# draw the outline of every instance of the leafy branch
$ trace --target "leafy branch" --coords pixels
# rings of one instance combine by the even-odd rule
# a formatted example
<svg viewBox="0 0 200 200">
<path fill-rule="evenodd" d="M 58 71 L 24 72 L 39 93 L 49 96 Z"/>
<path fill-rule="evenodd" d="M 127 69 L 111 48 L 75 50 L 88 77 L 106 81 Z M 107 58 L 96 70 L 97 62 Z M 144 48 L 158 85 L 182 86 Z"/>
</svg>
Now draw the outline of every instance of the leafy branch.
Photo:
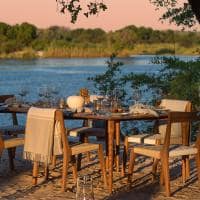
<svg viewBox="0 0 200 200">
<path fill-rule="evenodd" d="M 190 28 L 195 26 L 197 23 L 197 15 L 194 11 L 193 7 L 193 1 L 189 1 L 188 3 L 184 3 L 183 6 L 178 6 L 178 1 L 176 0 L 149 0 L 156 8 L 156 10 L 160 10 L 158 9 L 163 8 L 166 10 L 160 18 L 160 19 L 162 22 L 168 20 L 169 20 L 170 23 L 174 23 L 178 26 L 186 27 Z"/>
<path fill-rule="evenodd" d="M 59 7 L 60 11 L 60 12 L 64 14 L 69 13 L 71 17 L 71 23 L 75 23 L 76 22 L 81 11 L 83 11 L 83 0 L 56 0 L 57 3 Z M 82 14 L 86 17 L 88 17 L 91 15 L 95 15 L 102 11 L 104 11 L 108 8 L 107 7 L 103 2 L 102 0 L 94 0 L 96 1 L 91 1 L 87 3 L 86 2 L 87 7 L 84 13 Z"/>
</svg>

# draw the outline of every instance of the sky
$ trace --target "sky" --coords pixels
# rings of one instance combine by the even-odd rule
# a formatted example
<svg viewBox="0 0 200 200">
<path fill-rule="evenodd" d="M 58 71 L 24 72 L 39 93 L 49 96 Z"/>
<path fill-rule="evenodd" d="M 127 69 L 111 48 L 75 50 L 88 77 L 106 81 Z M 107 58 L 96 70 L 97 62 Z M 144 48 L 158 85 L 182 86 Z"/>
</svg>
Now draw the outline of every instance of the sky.
<svg viewBox="0 0 200 200">
<path fill-rule="evenodd" d="M 151 27 L 155 29 L 176 29 L 176 26 L 170 25 L 166 22 L 163 24 L 159 21 L 159 17 L 161 13 L 159 11 L 155 11 L 155 7 L 149 3 L 149 0 L 104 0 L 108 7 L 107 11 L 96 16 L 88 18 L 81 16 L 78 20 L 75 25 L 70 23 L 70 18 L 60 13 L 57 6 L 56 0 L 16 0 L 12 1 L 4 0 L 0 0 L 0 21 L 13 25 L 18 23 L 27 22 L 35 25 L 40 28 L 46 28 L 53 25 L 64 26 L 72 29 L 77 28 L 101 28 L 107 31 L 120 29 L 128 25 L 133 25 L 140 26 Z"/>
</svg>

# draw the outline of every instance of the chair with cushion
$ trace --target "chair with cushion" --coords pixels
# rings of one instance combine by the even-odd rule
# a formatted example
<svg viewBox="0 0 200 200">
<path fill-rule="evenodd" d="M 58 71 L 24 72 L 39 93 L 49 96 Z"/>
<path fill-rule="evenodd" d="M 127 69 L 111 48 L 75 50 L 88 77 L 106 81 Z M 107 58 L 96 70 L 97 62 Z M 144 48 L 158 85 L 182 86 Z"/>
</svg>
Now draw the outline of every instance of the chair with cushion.
<svg viewBox="0 0 200 200">
<path fill-rule="evenodd" d="M 182 179 L 185 183 L 187 176 L 187 171 L 186 158 L 191 155 L 196 155 L 197 170 L 198 178 L 200 182 L 200 136 L 197 140 L 195 146 L 189 146 L 189 136 L 190 132 L 188 124 L 194 121 L 200 122 L 200 116 L 198 116 L 197 112 L 169 112 L 168 115 L 165 138 L 164 139 L 164 143 L 160 145 L 145 145 L 145 144 L 132 147 L 131 146 L 130 160 L 128 172 L 128 178 L 129 182 L 131 181 L 134 168 L 134 164 L 136 155 L 141 155 L 154 158 L 161 161 L 161 171 L 160 178 L 161 184 L 165 184 L 166 195 L 170 197 L 171 191 L 170 193 L 170 188 L 169 165 L 169 159 L 176 157 L 182 157 Z M 173 139 L 171 145 L 172 127 L 175 123 L 181 123 L 181 130 L 180 134 L 182 143 L 177 145 L 173 145 Z"/>
<path fill-rule="evenodd" d="M 98 138 L 105 137 L 105 129 L 106 125 L 104 121 L 102 120 L 84 120 L 83 125 L 82 127 L 78 127 L 68 130 L 69 136 L 78 137 L 80 137 L 81 142 L 88 142 L 88 137 L 93 136 L 97 137 Z M 89 92 L 87 88 L 81 88 L 80 91 L 80 97 L 81 95 L 84 99 L 86 104 L 93 103 L 93 101 L 98 99 L 99 96 L 97 95 L 89 95 Z"/>
<path fill-rule="evenodd" d="M 105 121 L 101 120 L 84 120 L 83 123 L 84 124 L 80 127 L 76 127 L 68 130 L 68 135 L 74 137 L 79 137 L 80 142 L 85 143 L 83 142 L 88 143 L 89 139 L 89 137 L 95 137 L 98 139 L 104 138 L 105 136 L 106 125 Z M 87 88 L 81 88 L 80 91 L 80 97 L 81 95 L 84 99 L 86 103 L 86 104 L 93 103 L 93 100 L 97 100 L 99 96 L 97 95 L 89 95 L 89 92 Z M 88 151 L 87 156 L 89 162 L 90 159 L 90 155 Z M 79 157 L 79 161 L 81 158 L 81 154 Z M 78 164 L 80 169 L 80 161 Z"/>
<path fill-rule="evenodd" d="M 48 178 L 48 166 L 52 161 L 53 156 L 59 155 L 63 155 L 62 181 L 62 190 L 65 191 L 67 183 L 67 175 L 70 162 L 72 164 L 73 176 L 76 183 L 77 175 L 77 167 L 75 157 L 80 154 L 89 152 L 93 151 L 97 151 L 102 173 L 103 180 L 105 185 L 107 185 L 107 181 L 104 160 L 102 144 L 98 144 L 86 143 L 70 145 L 68 138 L 66 134 L 66 129 L 64 123 L 63 111 L 58 110 L 33 108 L 29 110 L 27 119 L 25 139 L 24 156 L 27 159 L 34 161 L 33 172 L 33 183 L 37 185 L 38 169 L 38 163 L 44 163 L 46 166 L 45 174 L 45 178 Z M 45 123 L 40 123 L 42 119 Z M 55 113 L 53 118 L 52 113 Z M 49 112 L 51 116 L 47 115 Z M 48 139 L 53 138 L 53 141 L 51 140 Z M 56 154 L 57 151 L 60 154 Z M 35 144 L 37 141 L 37 145 Z"/>
<path fill-rule="evenodd" d="M 2 136 L 0 133 L 0 155 L 2 155 L 3 150 L 6 149 L 8 150 L 9 160 L 9 164 L 10 170 L 14 170 L 14 164 L 13 160 L 15 156 L 15 148 L 21 146 L 25 145 L 24 144 L 24 138 L 18 138 L 10 136 L 11 137 Z"/>
<path fill-rule="evenodd" d="M 122 173 L 124 176 L 125 170 L 128 147 L 131 143 L 131 145 L 138 144 L 150 144 L 152 145 L 163 144 L 166 131 L 166 129 L 165 120 L 159 120 L 161 121 L 156 121 L 154 127 L 154 133 L 149 133 L 134 135 L 129 136 L 125 137 L 124 145 L 124 149 Z M 189 112 L 192 110 L 192 106 L 190 101 L 178 100 L 166 99 L 162 99 L 159 105 L 160 108 L 165 109 L 171 111 L 176 111 L 185 112 L 183 111 Z M 172 124 L 171 141 L 172 143 L 177 144 L 181 143 L 181 125 L 180 123 Z M 156 162 L 154 166 L 154 171 L 155 171 L 157 167 Z"/>
<path fill-rule="evenodd" d="M 13 160 L 15 156 L 15 149 L 18 145 L 19 146 L 23 145 L 24 141 L 24 139 L 22 138 L 17 138 L 18 134 L 24 134 L 25 128 L 24 126 L 20 125 L 18 125 L 18 121 L 17 118 L 16 113 L 12 113 L 12 115 L 13 125 L 10 125 L 0 126 L 0 138 L 1 142 L 0 153 L 0 157 L 4 148 L 8 150 L 9 160 L 9 166 L 12 171 L 14 168 L 14 164 Z M 5 103 L 5 101 L 9 99 L 14 98 L 14 95 L 0 95 L 0 103 Z"/>
</svg>

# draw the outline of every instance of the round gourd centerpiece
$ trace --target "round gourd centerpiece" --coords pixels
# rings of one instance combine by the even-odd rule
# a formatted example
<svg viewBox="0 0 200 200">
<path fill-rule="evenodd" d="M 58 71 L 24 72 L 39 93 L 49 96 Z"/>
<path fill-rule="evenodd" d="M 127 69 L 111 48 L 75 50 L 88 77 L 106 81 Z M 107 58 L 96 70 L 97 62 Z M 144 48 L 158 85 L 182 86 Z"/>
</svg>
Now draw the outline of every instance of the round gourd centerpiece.
<svg viewBox="0 0 200 200">
<path fill-rule="evenodd" d="M 67 104 L 69 108 L 74 109 L 79 109 L 83 108 L 84 104 L 84 98 L 80 96 L 69 96 L 67 99 Z"/>
</svg>

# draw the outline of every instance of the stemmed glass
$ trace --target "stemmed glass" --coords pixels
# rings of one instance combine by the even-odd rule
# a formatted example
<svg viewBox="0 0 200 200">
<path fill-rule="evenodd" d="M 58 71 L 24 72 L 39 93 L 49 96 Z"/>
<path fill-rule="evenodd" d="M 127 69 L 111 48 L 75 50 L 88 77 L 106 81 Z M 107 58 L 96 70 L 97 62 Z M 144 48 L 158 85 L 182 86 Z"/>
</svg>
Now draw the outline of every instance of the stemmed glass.
<svg viewBox="0 0 200 200">
<path fill-rule="evenodd" d="M 117 111 L 121 110 L 121 103 L 120 98 L 122 97 L 122 93 L 119 88 L 115 88 L 113 92 L 113 95 L 111 96 L 113 96 L 111 104 L 112 104 L 112 111 L 115 112 L 119 112 Z"/>
<path fill-rule="evenodd" d="M 21 98 L 20 99 L 23 104 L 25 100 L 26 99 L 24 99 L 28 93 L 28 89 L 24 87 L 20 89 L 22 90 L 19 91 L 19 95 Z"/>
<path fill-rule="evenodd" d="M 140 87 L 139 89 L 138 87 L 134 89 L 133 94 L 133 99 L 136 105 L 137 103 L 138 105 L 140 98 L 141 100 L 141 92 Z"/>
<path fill-rule="evenodd" d="M 89 176 L 84 176 L 82 177 L 78 177 L 77 182 L 76 199 L 77 200 L 94 200 L 93 183 L 92 178 Z"/>
</svg>

